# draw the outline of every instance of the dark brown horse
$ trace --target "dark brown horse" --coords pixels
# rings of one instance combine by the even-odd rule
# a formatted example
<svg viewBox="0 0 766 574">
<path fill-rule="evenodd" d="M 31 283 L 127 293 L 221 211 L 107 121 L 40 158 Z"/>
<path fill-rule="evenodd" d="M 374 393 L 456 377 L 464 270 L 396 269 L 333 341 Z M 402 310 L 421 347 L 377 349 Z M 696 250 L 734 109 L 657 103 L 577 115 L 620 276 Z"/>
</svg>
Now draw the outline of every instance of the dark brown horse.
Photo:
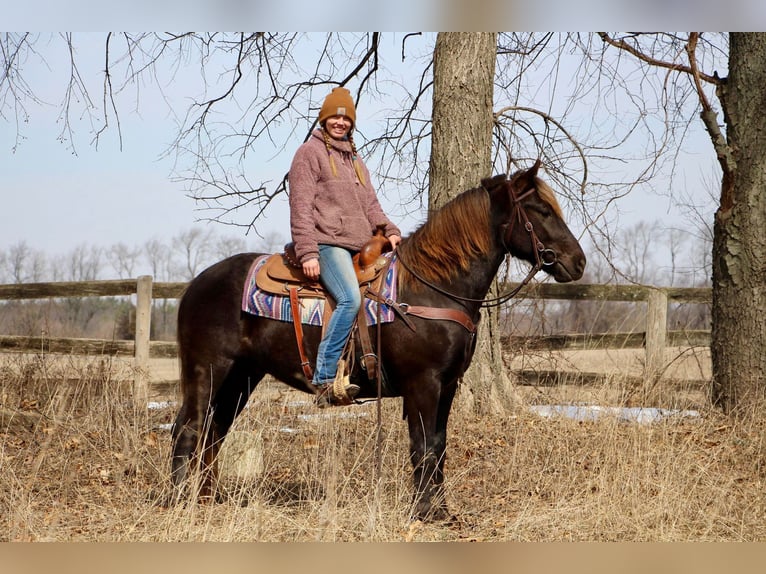
<svg viewBox="0 0 766 574">
<path fill-rule="evenodd" d="M 381 363 L 387 384 L 382 395 L 403 397 L 403 408 L 409 429 L 411 462 L 414 469 L 414 518 L 445 519 L 448 515 L 443 489 L 447 423 L 458 382 L 471 361 L 475 346 L 475 324 L 479 321 L 480 307 L 507 252 L 534 265 L 533 272 L 541 268 L 561 283 L 581 278 L 587 261 L 579 244 L 563 221 L 561 211 L 550 187 L 537 177 L 539 160 L 531 169 L 517 173 L 507 180 L 505 175 L 483 180 L 481 186 L 464 192 L 429 217 L 421 227 L 401 242 L 396 255 L 400 263 L 396 320 L 381 327 Z M 191 460 L 198 460 L 205 472 L 205 484 L 212 489 L 216 479 L 215 457 L 233 421 L 262 377 L 267 374 L 299 390 L 310 391 L 302 369 L 292 324 L 244 314 L 239 307 L 246 276 L 258 253 L 239 254 L 212 265 L 190 283 L 179 306 L 178 335 L 183 401 L 173 429 L 172 481 L 179 492 L 189 473 Z M 377 397 L 377 388 L 357 366 L 350 379 L 362 387 L 360 397 Z M 305 346 L 312 363 L 321 333 L 319 327 L 304 326 Z M 407 314 L 408 309 L 436 309 L 436 319 Z M 376 345 L 376 328 L 369 331 Z"/>
</svg>

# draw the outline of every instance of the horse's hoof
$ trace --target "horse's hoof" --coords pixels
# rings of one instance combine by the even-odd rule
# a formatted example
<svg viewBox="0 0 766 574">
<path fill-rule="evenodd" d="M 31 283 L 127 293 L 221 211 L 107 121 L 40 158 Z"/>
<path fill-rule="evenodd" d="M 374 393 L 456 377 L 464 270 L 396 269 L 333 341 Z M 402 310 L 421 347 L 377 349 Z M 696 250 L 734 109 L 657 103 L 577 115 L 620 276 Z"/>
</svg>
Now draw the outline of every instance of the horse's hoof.
<svg viewBox="0 0 766 574">
<path fill-rule="evenodd" d="M 420 521 L 425 523 L 444 522 L 452 522 L 458 520 L 456 516 L 449 513 L 448 509 L 445 507 L 435 507 L 427 506 L 429 507 L 416 509 L 416 510 L 411 517 L 411 521 Z"/>
<path fill-rule="evenodd" d="M 174 488 L 169 489 L 165 488 L 160 490 L 156 489 L 151 489 L 146 495 L 146 501 L 152 505 L 161 508 L 170 508 L 178 505 L 182 499 L 182 489 Z"/>
</svg>

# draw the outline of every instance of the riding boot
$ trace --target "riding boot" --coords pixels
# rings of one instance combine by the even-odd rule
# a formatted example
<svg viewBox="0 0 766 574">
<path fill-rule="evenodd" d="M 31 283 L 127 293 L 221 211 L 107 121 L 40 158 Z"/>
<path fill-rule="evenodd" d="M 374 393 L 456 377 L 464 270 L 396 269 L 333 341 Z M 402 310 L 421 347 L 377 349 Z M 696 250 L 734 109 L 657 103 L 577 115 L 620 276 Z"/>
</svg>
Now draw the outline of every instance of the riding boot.
<svg viewBox="0 0 766 574">
<path fill-rule="evenodd" d="M 353 403 L 355 398 L 359 393 L 361 389 L 358 385 L 349 383 L 349 377 L 345 376 L 325 384 L 317 385 L 317 395 L 315 401 L 316 405 L 320 408 L 324 408 L 328 406 L 336 406 L 349 405 Z"/>
</svg>

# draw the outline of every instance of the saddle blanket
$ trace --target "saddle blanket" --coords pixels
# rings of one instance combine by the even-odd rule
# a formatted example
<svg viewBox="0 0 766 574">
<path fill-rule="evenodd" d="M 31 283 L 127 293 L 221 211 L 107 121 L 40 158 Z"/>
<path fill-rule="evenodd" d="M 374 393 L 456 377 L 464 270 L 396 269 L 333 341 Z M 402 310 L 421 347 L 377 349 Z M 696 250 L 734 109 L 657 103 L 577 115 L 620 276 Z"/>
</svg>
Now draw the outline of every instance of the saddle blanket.
<svg viewBox="0 0 766 574">
<path fill-rule="evenodd" d="M 260 290 L 256 285 L 256 273 L 265 262 L 268 256 L 264 255 L 254 261 L 247 275 L 244 287 L 242 301 L 242 311 L 254 315 L 287 322 L 293 321 L 290 299 L 286 296 L 277 295 Z M 301 297 L 299 301 L 301 305 L 301 323 L 309 325 L 322 326 L 324 307 L 326 300 L 322 298 L 315 298 Z M 385 298 L 396 300 L 397 281 L 397 267 L 395 259 L 389 267 L 381 289 L 381 295 Z M 362 303 L 364 307 L 368 325 L 373 325 L 377 323 L 377 302 L 364 297 Z M 388 323 L 394 321 L 394 311 L 387 305 L 383 305 L 381 311 L 381 323 Z M 393 255 L 390 251 L 382 256 L 389 257 Z"/>
</svg>

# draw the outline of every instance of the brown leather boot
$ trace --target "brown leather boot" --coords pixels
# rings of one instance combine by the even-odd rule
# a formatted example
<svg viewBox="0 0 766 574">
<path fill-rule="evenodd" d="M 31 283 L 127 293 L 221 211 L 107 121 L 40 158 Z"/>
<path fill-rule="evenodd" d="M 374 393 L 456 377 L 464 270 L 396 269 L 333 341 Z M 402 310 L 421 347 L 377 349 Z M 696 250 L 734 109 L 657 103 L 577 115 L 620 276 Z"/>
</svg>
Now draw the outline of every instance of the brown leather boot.
<svg viewBox="0 0 766 574">
<path fill-rule="evenodd" d="M 352 404 L 355 398 L 359 393 L 361 389 L 358 385 L 348 383 L 346 377 L 344 382 L 338 382 L 326 384 L 318 388 L 318 393 L 315 400 L 315 404 L 320 408 L 324 408 L 330 406 L 339 406 Z"/>
</svg>

